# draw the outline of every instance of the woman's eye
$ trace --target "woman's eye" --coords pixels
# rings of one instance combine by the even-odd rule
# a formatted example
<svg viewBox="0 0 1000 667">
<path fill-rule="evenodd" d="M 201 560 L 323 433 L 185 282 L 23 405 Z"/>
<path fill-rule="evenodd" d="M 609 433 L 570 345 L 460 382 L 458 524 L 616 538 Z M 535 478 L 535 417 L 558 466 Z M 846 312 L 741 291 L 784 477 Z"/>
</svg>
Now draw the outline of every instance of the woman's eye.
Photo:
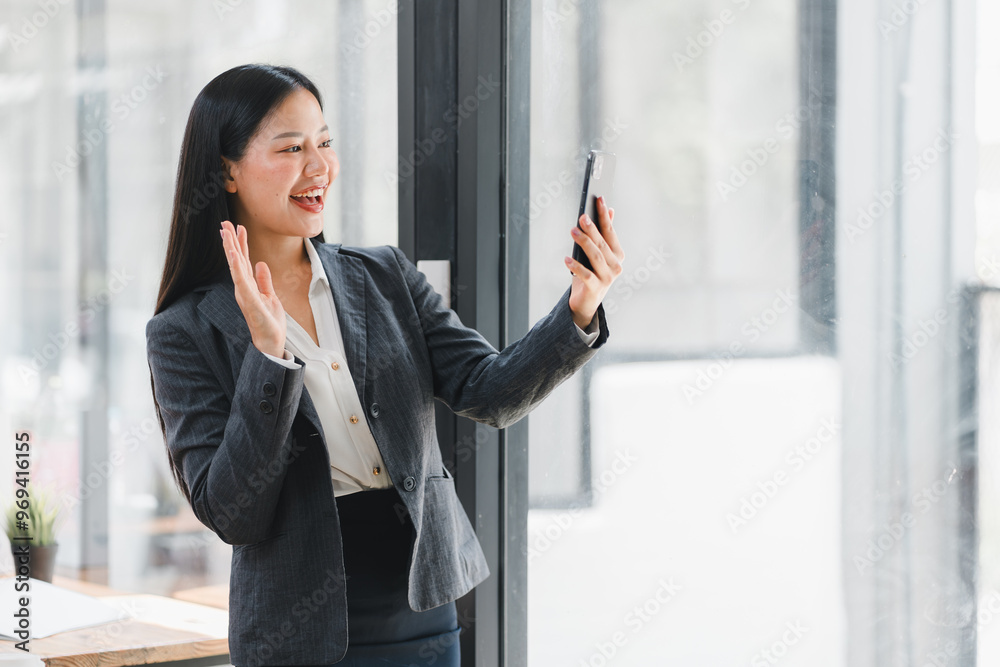
<svg viewBox="0 0 1000 667">
<path fill-rule="evenodd" d="M 295 145 L 279 152 L 298 152 L 302 150 L 301 146 Z M 330 144 L 333 139 L 328 139 L 320 144 L 320 147 L 329 148 L 331 147 Z"/>
</svg>

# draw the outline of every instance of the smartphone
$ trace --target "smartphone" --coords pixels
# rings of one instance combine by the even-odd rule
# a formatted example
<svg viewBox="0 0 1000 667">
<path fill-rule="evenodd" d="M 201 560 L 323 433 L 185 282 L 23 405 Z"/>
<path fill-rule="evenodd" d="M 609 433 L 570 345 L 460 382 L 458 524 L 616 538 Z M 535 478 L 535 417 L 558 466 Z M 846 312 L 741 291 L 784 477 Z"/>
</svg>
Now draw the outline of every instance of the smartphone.
<svg viewBox="0 0 1000 667">
<path fill-rule="evenodd" d="M 594 222 L 599 232 L 603 233 L 597 211 L 597 197 L 603 196 L 606 204 L 610 207 L 610 198 L 613 188 L 616 161 L 614 153 L 591 150 L 588 156 L 584 178 L 582 195 L 579 212 L 577 219 L 577 227 L 583 231 L 578 218 L 585 213 Z M 572 257 L 590 270 L 594 270 L 582 246 L 574 242 Z"/>
</svg>

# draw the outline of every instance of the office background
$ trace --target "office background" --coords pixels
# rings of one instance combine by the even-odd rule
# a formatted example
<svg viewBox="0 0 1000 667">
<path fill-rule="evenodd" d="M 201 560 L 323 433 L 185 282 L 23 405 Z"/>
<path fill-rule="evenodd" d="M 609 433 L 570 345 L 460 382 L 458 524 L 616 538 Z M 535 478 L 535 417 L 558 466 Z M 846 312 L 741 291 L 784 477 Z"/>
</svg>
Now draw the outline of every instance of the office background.
<svg viewBox="0 0 1000 667">
<path fill-rule="evenodd" d="M 412 258 L 452 261 L 452 305 L 499 347 L 513 341 L 549 309 L 570 282 L 561 258 L 569 253 L 586 151 L 600 147 L 619 156 L 613 203 L 627 265 L 605 302 L 611 334 L 606 349 L 524 421 L 502 434 L 439 413 L 442 445 L 495 572 L 462 606 L 463 654 L 494 664 L 601 664 L 612 651 L 615 664 L 735 664 L 778 650 L 789 665 L 923 664 L 954 640 L 960 664 L 991 664 L 1000 651 L 1000 526 L 996 422 L 1000 263 L 1000 51 L 992 37 L 1000 12 L 991 2 L 873 0 L 514 0 L 490 2 L 187 0 L 0 0 L 0 313 L 0 421 L 6 433 L 33 431 L 35 479 L 56 485 L 65 506 L 57 572 L 123 589 L 163 594 L 228 583 L 230 547 L 199 525 L 173 485 L 152 404 L 143 334 L 159 284 L 181 137 L 193 97 L 215 75 L 244 61 L 292 64 L 318 82 L 342 169 L 325 212 L 327 240 L 359 245 L 398 244 Z M 0 497 L 12 498 L 13 455 L 0 460 Z"/>
</svg>

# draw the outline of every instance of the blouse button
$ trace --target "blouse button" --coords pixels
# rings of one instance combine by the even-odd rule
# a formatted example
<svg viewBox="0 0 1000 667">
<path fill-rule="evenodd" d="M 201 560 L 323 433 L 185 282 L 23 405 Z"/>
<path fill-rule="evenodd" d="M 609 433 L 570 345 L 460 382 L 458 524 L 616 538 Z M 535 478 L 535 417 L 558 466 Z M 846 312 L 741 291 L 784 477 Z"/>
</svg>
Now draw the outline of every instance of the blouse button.
<svg viewBox="0 0 1000 667">
<path fill-rule="evenodd" d="M 339 368 L 339 363 L 335 361 L 331 363 L 331 366 L 333 370 L 338 370 Z"/>
<path fill-rule="evenodd" d="M 355 415 L 351 415 L 350 420 L 352 424 L 354 424 L 358 423 L 358 417 Z"/>
<path fill-rule="evenodd" d="M 373 469 L 373 473 L 374 475 L 378 475 L 380 472 L 380 468 L 379 466 L 375 466 Z"/>
</svg>

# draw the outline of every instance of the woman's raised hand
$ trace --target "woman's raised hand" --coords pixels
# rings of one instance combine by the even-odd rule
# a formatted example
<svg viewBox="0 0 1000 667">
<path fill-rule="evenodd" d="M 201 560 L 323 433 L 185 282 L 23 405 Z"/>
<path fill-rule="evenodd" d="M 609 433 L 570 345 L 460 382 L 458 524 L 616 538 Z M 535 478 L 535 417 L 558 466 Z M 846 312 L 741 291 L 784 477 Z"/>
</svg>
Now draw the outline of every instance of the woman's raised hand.
<svg viewBox="0 0 1000 667">
<path fill-rule="evenodd" d="M 613 282 L 623 271 L 624 253 L 612 224 L 614 210 L 608 207 L 601 196 L 596 203 L 600 228 L 585 214 L 579 219 L 583 232 L 574 225 L 570 232 L 574 242 L 582 247 L 594 269 L 591 271 L 575 260 L 568 256 L 563 259 L 573 275 L 569 304 L 574 320 L 581 329 L 586 329 Z"/>
<path fill-rule="evenodd" d="M 229 220 L 221 222 L 221 234 L 235 288 L 235 298 L 246 320 L 254 345 L 262 352 L 283 358 L 286 335 L 286 321 L 285 312 L 274 290 L 269 269 L 265 262 L 258 262 L 254 268 L 250 262 L 246 227 L 240 226 L 235 227 Z"/>
</svg>

